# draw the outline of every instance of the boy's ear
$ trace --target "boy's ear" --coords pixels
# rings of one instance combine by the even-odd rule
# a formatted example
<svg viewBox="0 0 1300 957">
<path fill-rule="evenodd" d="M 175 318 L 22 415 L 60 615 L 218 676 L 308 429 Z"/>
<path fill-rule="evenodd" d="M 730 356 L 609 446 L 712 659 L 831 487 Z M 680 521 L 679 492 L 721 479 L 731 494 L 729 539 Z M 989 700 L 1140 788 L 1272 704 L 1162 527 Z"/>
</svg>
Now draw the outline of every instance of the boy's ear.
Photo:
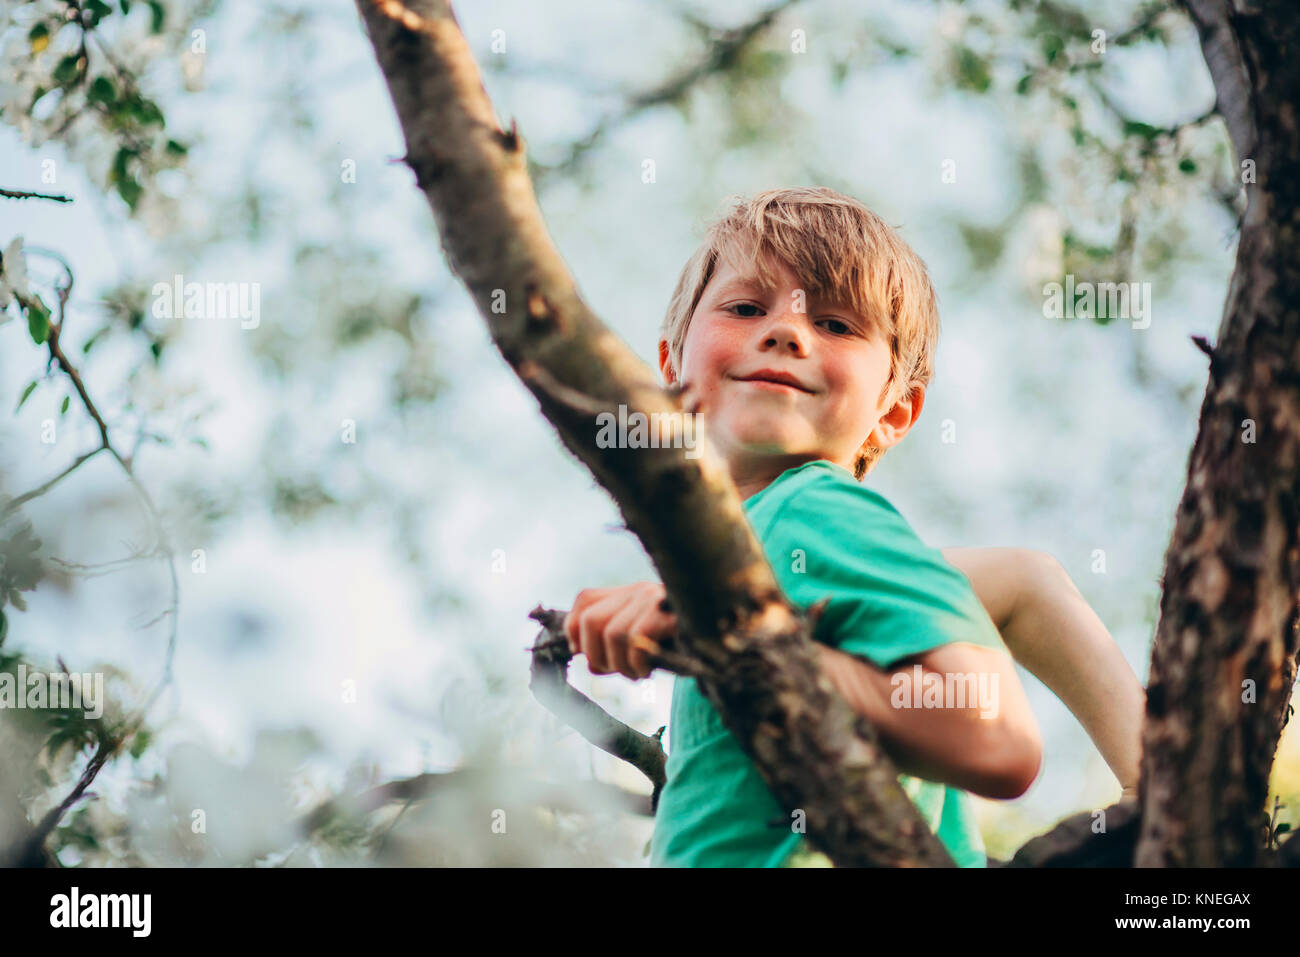
<svg viewBox="0 0 1300 957">
<path fill-rule="evenodd" d="M 921 412 L 925 397 L 925 386 L 917 386 L 908 394 L 899 398 L 891 409 L 887 410 L 881 417 L 869 437 L 870 443 L 884 450 L 899 443 L 915 423 Z"/>
<path fill-rule="evenodd" d="M 666 382 L 670 385 L 676 381 L 676 377 L 672 367 L 669 343 L 664 339 L 660 339 L 658 345 L 659 366 L 662 374 Z"/>
</svg>

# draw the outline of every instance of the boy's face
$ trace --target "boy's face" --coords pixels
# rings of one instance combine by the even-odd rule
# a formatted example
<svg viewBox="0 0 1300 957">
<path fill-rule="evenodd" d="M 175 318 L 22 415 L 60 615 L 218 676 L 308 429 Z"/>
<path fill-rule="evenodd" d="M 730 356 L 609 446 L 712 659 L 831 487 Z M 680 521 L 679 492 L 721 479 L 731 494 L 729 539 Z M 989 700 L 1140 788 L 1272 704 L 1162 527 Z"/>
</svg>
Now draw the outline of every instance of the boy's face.
<svg viewBox="0 0 1300 957">
<path fill-rule="evenodd" d="M 684 345 L 680 375 L 673 375 L 665 342 L 660 343 L 660 366 L 667 381 L 685 381 L 707 420 L 710 440 L 727 460 L 737 481 L 766 471 L 775 473 L 803 462 L 823 457 L 852 470 L 858 452 L 867 438 L 883 449 L 898 443 L 920 413 L 923 390 L 887 409 L 879 401 L 891 370 L 890 344 L 870 316 L 859 315 L 845 304 L 813 299 L 785 264 L 769 258 L 778 287 L 766 290 L 725 262 L 721 263 L 703 292 L 690 321 Z M 774 377 L 787 377 L 788 385 L 770 381 Z"/>
</svg>

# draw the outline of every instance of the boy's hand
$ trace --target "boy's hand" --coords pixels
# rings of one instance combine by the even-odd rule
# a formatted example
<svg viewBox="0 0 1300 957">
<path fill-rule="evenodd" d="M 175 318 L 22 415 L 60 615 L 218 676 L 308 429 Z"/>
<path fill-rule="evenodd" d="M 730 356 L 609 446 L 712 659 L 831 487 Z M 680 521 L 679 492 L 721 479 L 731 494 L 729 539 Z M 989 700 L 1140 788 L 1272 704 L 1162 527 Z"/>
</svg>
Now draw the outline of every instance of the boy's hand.
<svg viewBox="0 0 1300 957">
<path fill-rule="evenodd" d="M 619 673 L 635 681 L 647 677 L 653 667 L 648 657 L 659 651 L 657 643 L 676 635 L 677 623 L 675 614 L 662 611 L 659 606 L 666 597 L 665 587 L 657 582 L 643 582 L 625 586 L 585 589 L 579 592 L 565 620 L 564 631 L 574 654 L 585 654 L 591 673 L 599 675 Z"/>
</svg>

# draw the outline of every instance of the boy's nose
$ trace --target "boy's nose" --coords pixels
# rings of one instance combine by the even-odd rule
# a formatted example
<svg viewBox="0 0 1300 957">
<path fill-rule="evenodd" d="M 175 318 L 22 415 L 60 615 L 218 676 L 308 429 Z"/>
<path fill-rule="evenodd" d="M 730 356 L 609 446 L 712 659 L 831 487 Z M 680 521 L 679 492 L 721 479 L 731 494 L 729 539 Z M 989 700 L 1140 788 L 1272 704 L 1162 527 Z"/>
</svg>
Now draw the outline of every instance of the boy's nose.
<svg viewBox="0 0 1300 957">
<path fill-rule="evenodd" d="M 762 332 L 762 348 L 767 349 L 776 349 L 798 355 L 805 355 L 807 346 L 805 332 L 794 318 L 784 315 L 771 316 L 769 324 Z"/>
</svg>

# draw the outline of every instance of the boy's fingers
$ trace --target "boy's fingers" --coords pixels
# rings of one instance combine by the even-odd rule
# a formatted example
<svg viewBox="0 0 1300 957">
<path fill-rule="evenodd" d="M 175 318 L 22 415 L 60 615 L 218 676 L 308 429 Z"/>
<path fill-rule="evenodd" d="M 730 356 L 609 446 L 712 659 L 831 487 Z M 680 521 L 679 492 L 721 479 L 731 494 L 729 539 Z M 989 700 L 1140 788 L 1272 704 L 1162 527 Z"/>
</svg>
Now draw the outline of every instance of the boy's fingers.
<svg viewBox="0 0 1300 957">
<path fill-rule="evenodd" d="M 579 593 L 563 622 L 563 630 L 573 654 L 585 654 L 590 673 L 601 675 L 620 673 L 633 680 L 647 677 L 655 667 L 652 658 L 661 654 L 657 637 L 674 634 L 676 626 L 675 616 L 658 608 L 664 592 L 661 585 L 651 588 L 639 584 L 615 589 L 585 589 Z"/>
<path fill-rule="evenodd" d="M 611 618 L 605 627 L 604 632 L 608 663 L 612 670 L 630 678 L 636 677 L 634 667 L 630 660 L 630 649 L 628 645 L 628 637 L 639 616 L 639 609 L 633 604 L 623 604 Z"/>
<path fill-rule="evenodd" d="M 586 610 L 583 616 L 582 645 L 593 673 L 608 674 L 622 670 L 626 662 L 619 657 L 618 644 L 610 641 L 611 629 L 625 606 L 624 599 L 614 589 Z"/>
<path fill-rule="evenodd" d="M 662 586 L 656 586 L 648 591 L 647 600 L 642 603 L 640 613 L 629 631 L 629 660 L 638 678 L 647 678 L 657 665 L 653 659 L 661 657 L 661 647 L 658 639 L 672 632 L 675 628 L 675 620 L 658 609 L 659 600 L 663 592 Z"/>
<path fill-rule="evenodd" d="M 648 676 L 653 669 L 649 659 L 653 656 L 658 657 L 661 651 L 659 644 L 643 634 L 634 634 L 628 639 L 632 647 L 629 656 L 633 667 L 639 677 L 643 678 Z"/>
<path fill-rule="evenodd" d="M 593 610 L 589 611 L 581 616 L 579 623 L 579 634 L 581 649 L 587 658 L 589 669 L 596 674 L 608 674 L 604 643 Z"/>
<path fill-rule="evenodd" d="M 588 606 L 592 604 L 595 597 L 594 589 L 582 589 L 575 598 L 570 609 L 566 615 L 563 625 L 563 631 L 569 642 L 571 650 L 574 654 L 581 652 L 581 621 Z"/>
</svg>

